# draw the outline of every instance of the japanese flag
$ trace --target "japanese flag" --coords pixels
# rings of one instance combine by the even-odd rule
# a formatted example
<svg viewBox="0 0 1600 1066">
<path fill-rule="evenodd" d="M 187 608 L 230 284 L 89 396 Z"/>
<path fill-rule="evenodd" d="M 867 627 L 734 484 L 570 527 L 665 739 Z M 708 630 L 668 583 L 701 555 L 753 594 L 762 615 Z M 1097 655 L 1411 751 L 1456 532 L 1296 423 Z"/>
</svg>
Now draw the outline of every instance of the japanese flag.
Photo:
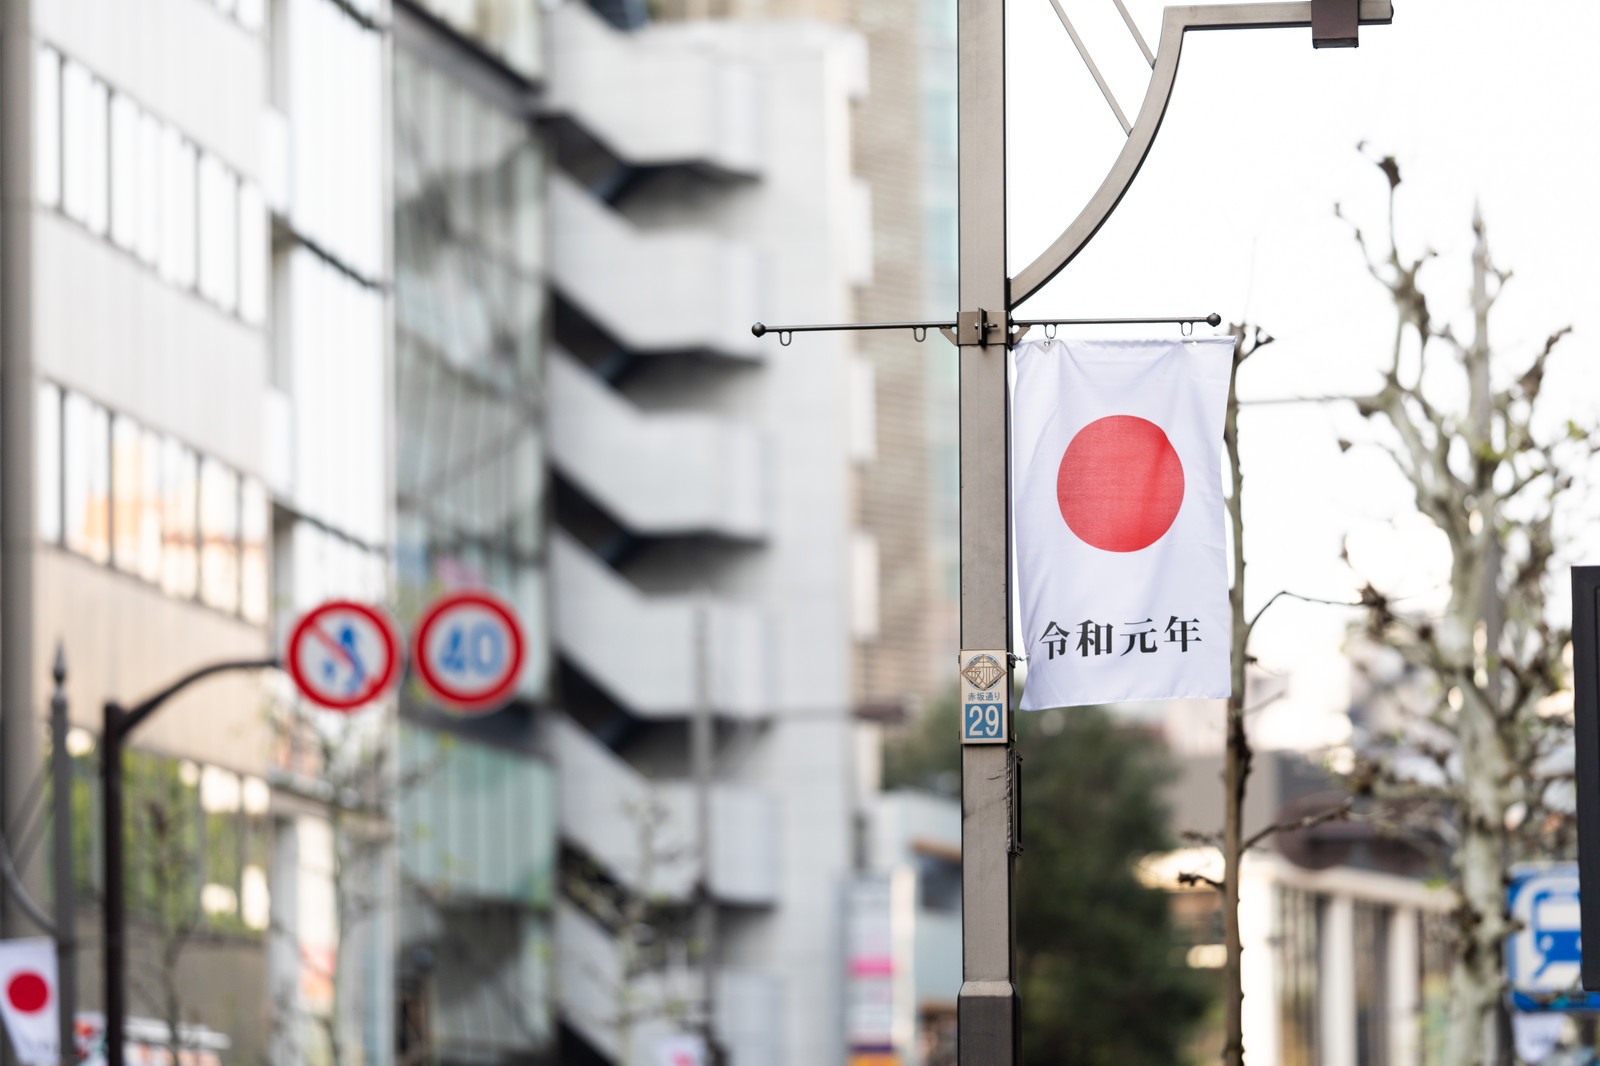
<svg viewBox="0 0 1600 1066">
<path fill-rule="evenodd" d="M 655 1042 L 656 1066 L 704 1066 L 704 1041 L 700 1036 L 689 1034 L 676 1034 L 657 1038 Z"/>
<path fill-rule="evenodd" d="M 58 1046 L 57 956 L 54 941 L 46 937 L 0 940 L 0 1012 L 12 1042 L 18 1062 L 31 1066 L 55 1066 L 59 1063 Z"/>
<path fill-rule="evenodd" d="M 1164 698 L 1221 698 L 1230 695 L 1228 573 L 1221 478 L 1221 449 L 1234 341 L 1230 337 L 1165 341 L 1030 341 L 1016 346 L 1013 433 L 1013 512 L 1027 679 L 1021 706 L 1023 710 Z"/>
</svg>

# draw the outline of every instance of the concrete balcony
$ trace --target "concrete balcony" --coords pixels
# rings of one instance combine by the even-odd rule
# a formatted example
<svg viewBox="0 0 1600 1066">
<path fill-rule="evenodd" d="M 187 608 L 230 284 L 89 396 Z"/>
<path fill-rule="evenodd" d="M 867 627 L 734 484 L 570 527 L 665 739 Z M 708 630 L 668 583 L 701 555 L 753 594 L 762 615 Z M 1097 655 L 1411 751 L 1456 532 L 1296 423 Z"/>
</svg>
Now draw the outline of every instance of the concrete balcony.
<svg viewBox="0 0 1600 1066">
<path fill-rule="evenodd" d="M 542 739 L 558 768 L 562 837 L 598 863 L 609 876 L 633 892 L 654 899 L 688 901 L 693 895 L 699 855 L 695 842 L 695 794 L 691 781 L 649 781 L 569 719 L 552 714 L 541 724 Z M 772 798 L 757 787 L 717 781 L 711 790 L 711 891 L 718 901 L 740 905 L 770 905 L 777 897 L 776 814 Z"/>
<path fill-rule="evenodd" d="M 666 536 L 705 533 L 737 539 L 758 539 L 766 530 L 761 439 L 755 431 L 712 416 L 695 413 L 644 413 L 564 353 L 556 350 L 549 360 L 549 444 L 556 467 L 630 531 L 641 535 Z"/>
<path fill-rule="evenodd" d="M 626 979 L 625 948 L 603 927 L 572 904 L 563 902 L 556 907 L 554 929 L 559 1006 L 564 1020 L 597 1051 L 614 1063 L 657 1062 L 656 1043 L 664 1037 L 693 1031 L 700 1015 L 700 974 L 682 961 Z M 749 971 L 725 968 L 718 971 L 714 984 L 714 1017 L 718 1036 L 727 1048 L 731 1066 L 778 1066 L 781 1025 L 780 989 L 774 977 Z"/>
<path fill-rule="evenodd" d="M 755 175 L 761 170 L 759 85 L 752 64 L 714 49 L 704 36 L 673 27 L 650 27 L 627 35 L 611 28 L 584 3 L 570 2 L 557 6 L 549 15 L 550 55 L 547 110 L 580 124 L 620 160 L 635 166 L 696 165 L 735 175 Z"/>
<path fill-rule="evenodd" d="M 621 706 L 644 718 L 683 718 L 700 706 L 701 690 L 714 713 L 733 718 L 758 718 L 768 713 L 766 623 L 758 609 L 686 596 L 647 596 L 568 535 L 558 531 L 551 536 L 551 577 L 555 641 L 558 651 Z M 697 680 L 697 615 L 703 616 L 706 632 L 706 678 Z"/>
<path fill-rule="evenodd" d="M 752 359 L 759 355 L 758 342 L 749 329 L 757 317 L 759 285 L 757 255 L 751 246 L 725 240 L 702 230 L 642 231 L 559 171 L 550 174 L 549 215 L 552 277 L 560 295 L 632 352 L 704 351 L 731 358 Z"/>
</svg>

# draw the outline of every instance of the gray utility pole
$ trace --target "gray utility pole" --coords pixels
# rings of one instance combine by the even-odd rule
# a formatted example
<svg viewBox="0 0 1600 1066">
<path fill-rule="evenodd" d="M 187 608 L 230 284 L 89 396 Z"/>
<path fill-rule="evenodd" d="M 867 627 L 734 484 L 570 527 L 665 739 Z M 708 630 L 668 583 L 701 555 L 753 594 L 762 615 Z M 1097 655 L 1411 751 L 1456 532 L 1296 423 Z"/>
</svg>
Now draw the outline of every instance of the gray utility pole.
<svg viewBox="0 0 1600 1066">
<path fill-rule="evenodd" d="M 1007 274 L 1006 248 L 1004 0 L 958 0 L 959 306 L 955 321 L 752 326 L 755 336 L 775 333 L 787 345 L 796 332 L 907 328 L 919 342 L 935 328 L 958 346 L 960 366 L 960 450 L 961 652 L 959 666 L 962 759 L 963 979 L 958 1001 L 958 1055 L 961 1066 L 1014 1066 L 1019 1060 L 1019 998 L 1016 985 L 1013 875 L 1019 837 L 1020 780 L 1011 719 L 1008 349 L 1032 326 L 1121 322 L 1220 323 L 1219 316 L 1129 319 L 1013 319 L 1010 314 L 1077 256 L 1116 209 L 1149 154 L 1171 98 L 1185 36 L 1192 30 L 1311 28 L 1314 47 L 1357 47 L 1360 26 L 1392 22 L 1392 0 L 1321 0 L 1177 5 L 1165 8 L 1156 49 L 1152 51 L 1121 0 L 1112 0 L 1153 73 L 1142 104 L 1131 124 L 1058 0 L 1049 0 L 1127 138 L 1101 187 L 1050 247 L 1013 277 Z"/>
<path fill-rule="evenodd" d="M 68 703 L 65 688 L 67 670 L 63 647 L 58 643 L 52 670 L 54 688 L 50 702 L 51 760 L 53 815 L 53 840 L 54 920 L 58 967 L 58 1024 L 60 1061 L 68 1066 L 77 1062 L 74 1025 L 77 1001 L 76 930 L 76 902 L 73 866 L 71 801 L 73 776 L 71 756 L 67 749 L 68 723 Z"/>
<path fill-rule="evenodd" d="M 965 1066 L 1008 1066 L 1020 1060 L 1020 1004 L 1016 986 L 1014 893 L 1015 765 L 1009 709 L 1010 588 L 1007 367 L 1009 288 L 1006 257 L 1005 0 L 958 0 L 959 304 L 956 329 L 959 357 L 960 566 L 960 636 L 962 648 L 987 651 L 1002 675 L 964 679 L 963 692 L 987 679 L 1002 699 L 997 726 L 1001 737 L 962 746 L 962 897 L 963 979 L 958 998 L 958 1061 Z M 981 651 L 962 651 L 960 667 L 967 672 Z M 963 695 L 963 739 L 969 697 Z"/>
<path fill-rule="evenodd" d="M 35 211 L 33 177 L 34 42 L 32 38 L 31 0 L 0 0 L 0 816 L 0 825 L 16 826 L 40 755 L 34 694 L 33 611 L 33 572 L 36 529 L 34 483 L 34 412 L 36 401 L 33 356 L 32 218 Z M 28 917 L 15 892 L 8 891 L 0 915 L 0 932 L 9 938 L 26 934 Z M 28 861 L 17 873 L 35 899 L 43 893 L 42 864 Z M 11 1048 L 5 1044 L 0 1053 L 11 1062 Z"/>
</svg>

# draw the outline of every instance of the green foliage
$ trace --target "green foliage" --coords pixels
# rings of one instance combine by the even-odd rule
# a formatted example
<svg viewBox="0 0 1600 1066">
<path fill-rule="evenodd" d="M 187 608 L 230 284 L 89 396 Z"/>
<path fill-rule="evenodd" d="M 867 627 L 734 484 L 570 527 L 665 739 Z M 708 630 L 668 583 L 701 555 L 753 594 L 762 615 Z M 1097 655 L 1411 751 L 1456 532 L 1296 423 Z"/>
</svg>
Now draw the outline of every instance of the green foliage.
<svg viewBox="0 0 1600 1066">
<path fill-rule="evenodd" d="M 928 705 L 915 723 L 891 733 L 886 739 L 883 754 L 882 787 L 886 790 L 901 788 L 915 788 L 949 796 L 959 795 L 960 775 L 959 718 L 954 690 L 945 698 Z"/>
<path fill-rule="evenodd" d="M 201 821 L 196 781 L 187 779 L 179 760 L 129 748 L 124 757 L 128 910 L 152 920 L 164 934 L 185 934 L 200 924 L 200 861 Z"/>
<path fill-rule="evenodd" d="M 1172 848 L 1159 791 L 1173 771 L 1160 744 L 1145 733 L 1116 724 L 1102 708 L 1087 708 L 1018 715 L 1018 750 L 1023 758 L 1022 854 L 1017 865 L 1018 965 L 1023 999 L 1023 1060 L 1065 1066 L 1167 1066 L 1184 1060 L 1189 1043 L 1211 1004 L 1212 992 L 1201 976 L 1184 965 L 1165 892 L 1143 886 L 1133 868 L 1143 856 Z M 947 783 L 959 780 L 958 716 L 953 698 L 929 707 L 918 724 L 885 744 L 884 787 L 922 787 L 950 793 Z"/>
<path fill-rule="evenodd" d="M 1116 725 L 1101 708 L 1019 715 L 1019 753 L 1024 757 L 1022 843 L 1017 882 L 1019 970 L 1024 1006 L 1024 1060 L 1068 1066 L 1153 1066 L 1181 1061 L 1191 1034 L 1206 1012 L 1210 995 L 1200 977 L 1182 963 L 1165 892 L 1142 885 L 1133 865 L 1147 854 L 1172 848 L 1159 792 L 1172 771 L 1162 747 L 1147 734 Z"/>
</svg>

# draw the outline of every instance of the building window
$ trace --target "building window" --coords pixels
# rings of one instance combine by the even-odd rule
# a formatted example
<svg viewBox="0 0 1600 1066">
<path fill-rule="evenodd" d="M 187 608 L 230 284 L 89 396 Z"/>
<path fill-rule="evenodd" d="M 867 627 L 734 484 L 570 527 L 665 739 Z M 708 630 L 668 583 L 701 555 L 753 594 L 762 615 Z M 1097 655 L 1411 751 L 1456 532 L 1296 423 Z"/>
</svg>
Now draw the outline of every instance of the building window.
<svg viewBox="0 0 1600 1066">
<path fill-rule="evenodd" d="M 237 307 L 238 255 L 238 212 L 237 181 L 229 170 L 215 157 L 207 153 L 202 156 L 199 165 L 199 288 L 202 295 L 226 311 L 232 312 Z"/>
<path fill-rule="evenodd" d="M 124 178 L 135 185 L 134 201 L 137 214 L 136 256 L 147 265 L 155 266 L 159 263 L 162 246 L 161 214 L 163 195 L 161 184 L 163 136 L 161 121 L 148 114 L 141 113 L 139 119 L 138 145 L 136 170 L 124 176 L 114 175 L 114 181 Z"/>
<path fill-rule="evenodd" d="M 239 480 L 235 473 L 217 461 L 206 457 L 201 464 L 200 487 L 201 584 L 200 595 L 204 603 L 230 613 L 237 612 L 239 600 Z"/>
<path fill-rule="evenodd" d="M 1357 900 L 1354 905 L 1354 951 L 1356 1010 L 1356 1066 L 1388 1066 L 1390 1037 L 1389 1016 L 1389 931 L 1392 909 L 1388 906 Z"/>
<path fill-rule="evenodd" d="M 259 189 L 241 179 L 218 158 L 201 152 L 178 131 L 146 112 L 130 95 L 114 91 L 85 67 L 41 45 L 36 60 L 36 197 L 41 206 L 60 207 L 64 214 L 156 269 L 163 280 L 183 288 L 196 288 L 208 302 L 252 325 L 264 325 L 270 240 L 266 208 Z"/>
<path fill-rule="evenodd" d="M 1280 886 L 1277 890 L 1278 902 L 1276 949 L 1282 1066 L 1315 1066 L 1318 1060 L 1319 964 L 1323 901 L 1317 894 Z"/>
<path fill-rule="evenodd" d="M 239 315 L 247 323 L 260 326 L 266 321 L 267 279 L 271 257 L 267 208 L 260 188 L 251 182 L 242 182 L 239 189 L 238 217 Z"/>
<path fill-rule="evenodd" d="M 537 130 L 406 49 L 397 48 L 393 60 L 395 397 L 396 595 L 403 615 L 444 587 L 483 584 L 516 602 L 524 619 L 543 618 L 545 488 L 539 422 L 527 415 L 542 408 L 543 269 L 542 219 L 545 160 Z M 538 698 L 548 680 L 548 651 L 536 641 L 523 677 L 523 695 Z"/>
<path fill-rule="evenodd" d="M 111 97 L 110 120 L 111 235 L 114 242 L 127 251 L 137 251 L 139 234 L 139 161 L 141 118 L 137 105 L 126 95 L 118 93 Z"/>
<path fill-rule="evenodd" d="M 64 181 L 63 208 L 68 216 L 83 224 L 93 233 L 103 236 L 107 231 L 109 205 L 107 152 L 108 146 L 108 91 L 106 85 L 77 63 L 67 60 L 62 70 L 62 170 Z"/>
<path fill-rule="evenodd" d="M 76 393 L 68 393 L 64 404 L 63 461 L 64 541 L 66 547 L 98 563 L 108 562 L 110 555 L 109 459 L 109 419 L 106 409 Z"/>
<path fill-rule="evenodd" d="M 295 230 L 306 234 L 362 277 L 377 278 L 383 273 L 384 198 L 381 162 L 383 37 L 351 16 L 362 5 L 348 0 L 299 0 L 288 5 L 283 45 L 286 62 L 286 109 L 289 120 L 294 123 L 294 143 L 291 157 L 293 197 L 290 212 Z"/>
<path fill-rule="evenodd" d="M 60 205 L 61 156 L 60 130 L 61 112 L 61 63 L 59 53 L 50 48 L 41 46 L 37 51 L 35 73 L 35 194 L 41 205 L 56 207 Z"/>
<path fill-rule="evenodd" d="M 177 598 L 192 599 L 196 595 L 198 580 L 198 556 L 197 533 L 198 511 L 198 461 L 195 453 L 175 440 L 168 439 L 163 442 L 161 483 L 163 516 L 161 582 L 164 591 Z"/>
<path fill-rule="evenodd" d="M 919 851 L 915 858 L 919 904 L 925 910 L 960 915 L 962 894 L 961 867 L 958 859 L 952 856 L 933 854 L 926 851 Z"/>
<path fill-rule="evenodd" d="M 152 582 L 159 581 L 161 557 L 161 448 L 160 439 L 124 415 L 113 419 L 112 440 L 113 557 L 117 568 Z"/>
<path fill-rule="evenodd" d="M 213 933 L 255 936 L 267 930 L 269 913 L 266 871 L 268 865 L 270 790 L 264 780 L 137 749 L 125 752 L 126 808 L 128 812 L 127 881 L 130 912 L 169 931 L 200 926 Z M 87 754 L 74 757 L 75 787 L 85 808 L 98 806 L 99 785 L 92 746 Z M 92 835 L 75 833 L 75 868 L 85 887 L 98 891 Z"/>
<path fill-rule="evenodd" d="M 241 576 L 240 611 L 245 620 L 257 624 L 264 624 L 269 620 L 270 592 L 268 560 L 270 548 L 270 502 L 265 486 L 253 479 L 244 479 L 241 492 L 240 523 L 240 572 Z"/>
<path fill-rule="evenodd" d="M 161 209 L 162 240 L 159 267 L 162 278 L 182 288 L 194 287 L 196 267 L 196 149 L 172 127 L 163 127 L 161 134 L 161 187 L 163 194 Z"/>
<path fill-rule="evenodd" d="M 38 535 L 46 543 L 59 544 L 62 537 L 62 430 L 61 391 L 51 383 L 41 383 L 38 389 L 36 412 L 36 458 L 38 469 L 36 484 L 36 516 Z"/>
</svg>

